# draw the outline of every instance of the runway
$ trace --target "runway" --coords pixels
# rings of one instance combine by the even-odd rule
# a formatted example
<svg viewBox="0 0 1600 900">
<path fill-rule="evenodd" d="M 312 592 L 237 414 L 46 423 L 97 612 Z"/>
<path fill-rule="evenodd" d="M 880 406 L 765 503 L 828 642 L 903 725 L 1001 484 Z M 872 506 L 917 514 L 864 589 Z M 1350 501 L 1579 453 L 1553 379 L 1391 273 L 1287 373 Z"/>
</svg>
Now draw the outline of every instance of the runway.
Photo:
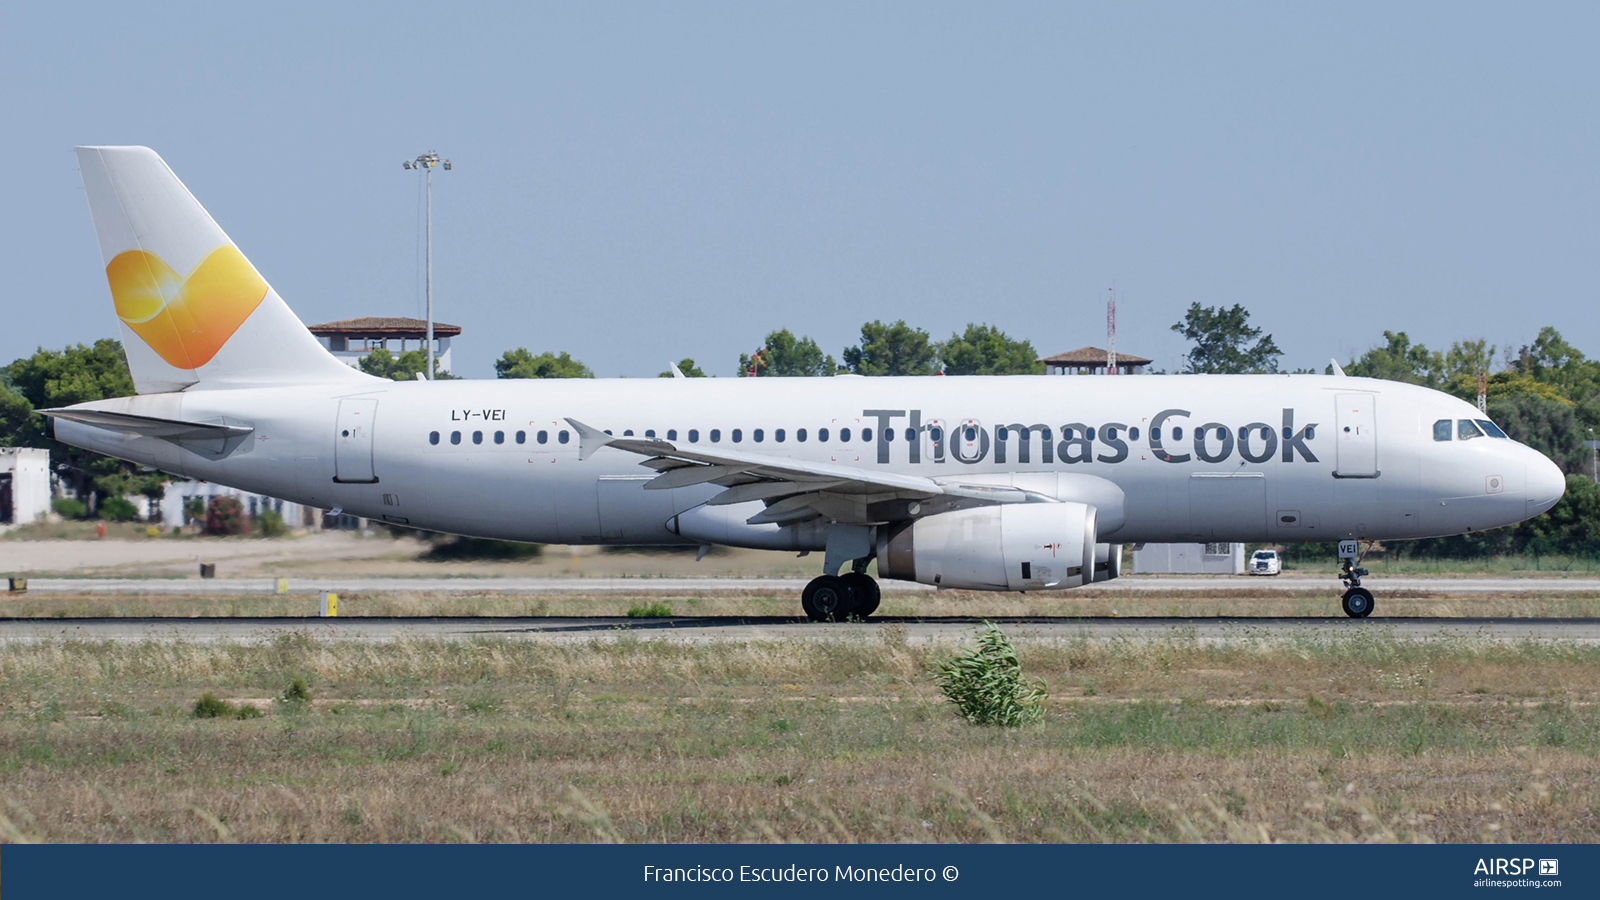
<svg viewBox="0 0 1600 900">
<path fill-rule="evenodd" d="M 765 594 L 799 594 L 808 578 L 577 578 L 531 577 L 459 578 L 417 577 L 291 578 L 287 581 L 289 594 L 314 594 L 324 589 L 344 593 L 411 592 L 442 593 L 682 594 L 725 591 Z M 276 593 L 276 578 L 35 578 L 27 583 L 30 592 L 81 594 L 258 595 Z M 1322 591 L 1336 596 L 1342 589 L 1332 570 L 1325 576 L 1130 576 L 1091 586 L 1088 590 L 1142 592 Z M 1368 576 L 1362 583 L 1381 597 L 1386 590 L 1446 594 L 1478 594 L 1542 592 L 1576 593 L 1600 592 L 1600 577 L 1394 577 Z M 884 593 L 935 591 L 933 586 L 886 580 L 879 582 Z"/>
<path fill-rule="evenodd" d="M 455 640 L 498 639 L 568 642 L 629 639 L 695 643 L 769 641 L 838 641 L 878 639 L 886 626 L 904 630 L 905 639 L 914 643 L 957 641 L 973 636 L 982 622 L 964 617 L 930 619 L 886 618 L 864 623 L 826 624 L 785 617 L 681 617 L 645 620 L 624 618 L 198 618 L 0 619 L 0 645 L 55 640 L 131 642 L 262 643 L 290 634 L 303 634 L 320 640 L 386 642 L 407 639 Z M 1506 642 L 1529 640 L 1600 644 L 1600 619 L 1406 618 L 1131 618 L 1002 617 L 994 619 L 1016 640 L 1194 639 L 1204 643 L 1303 637 L 1338 638 L 1369 634 L 1415 640 L 1446 637 Z"/>
</svg>

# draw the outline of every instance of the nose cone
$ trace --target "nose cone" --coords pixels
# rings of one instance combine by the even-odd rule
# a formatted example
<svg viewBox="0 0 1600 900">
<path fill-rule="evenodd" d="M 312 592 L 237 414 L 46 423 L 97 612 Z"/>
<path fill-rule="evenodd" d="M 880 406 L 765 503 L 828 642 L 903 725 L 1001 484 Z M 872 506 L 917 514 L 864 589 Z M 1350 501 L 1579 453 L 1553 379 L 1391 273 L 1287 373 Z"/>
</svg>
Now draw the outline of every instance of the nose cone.
<svg viewBox="0 0 1600 900">
<path fill-rule="evenodd" d="M 1541 514 L 1554 506 L 1564 494 L 1566 484 L 1564 475 L 1554 463 L 1542 454 L 1535 452 L 1527 465 L 1526 513 L 1529 518 Z"/>
</svg>

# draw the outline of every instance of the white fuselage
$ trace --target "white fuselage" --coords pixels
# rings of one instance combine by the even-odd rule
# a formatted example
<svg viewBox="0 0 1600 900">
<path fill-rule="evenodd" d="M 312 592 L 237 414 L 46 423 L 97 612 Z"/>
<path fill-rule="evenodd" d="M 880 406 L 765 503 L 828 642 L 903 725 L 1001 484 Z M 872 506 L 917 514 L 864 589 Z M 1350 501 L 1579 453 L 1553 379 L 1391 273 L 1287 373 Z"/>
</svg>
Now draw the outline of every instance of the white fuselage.
<svg viewBox="0 0 1600 900">
<path fill-rule="evenodd" d="M 611 432 L 669 439 L 682 448 L 719 448 L 957 481 L 1007 481 L 1014 476 L 1069 473 L 1099 476 L 1122 490 L 1121 525 L 1098 539 L 1113 542 L 1386 540 L 1455 534 L 1514 523 L 1546 510 L 1560 498 L 1564 485 L 1558 469 L 1537 451 L 1505 438 L 1435 440 L 1436 421 L 1486 418 L 1475 408 L 1445 394 L 1405 384 L 1352 377 L 1266 376 L 808 378 L 369 382 L 152 394 L 88 404 L 84 407 L 176 420 L 248 425 L 254 432 L 233 442 L 186 443 L 65 421 L 54 425 L 57 439 L 176 474 L 421 529 L 528 542 L 650 544 L 706 541 L 705 536 L 675 529 L 675 517 L 693 512 L 722 489 L 710 484 L 646 491 L 653 475 L 637 454 L 606 447 L 580 460 L 578 435 L 568 417 Z M 743 540 L 739 527 L 717 535 L 721 543 L 820 549 L 820 540 L 801 537 L 774 543 L 772 526 Z"/>
</svg>

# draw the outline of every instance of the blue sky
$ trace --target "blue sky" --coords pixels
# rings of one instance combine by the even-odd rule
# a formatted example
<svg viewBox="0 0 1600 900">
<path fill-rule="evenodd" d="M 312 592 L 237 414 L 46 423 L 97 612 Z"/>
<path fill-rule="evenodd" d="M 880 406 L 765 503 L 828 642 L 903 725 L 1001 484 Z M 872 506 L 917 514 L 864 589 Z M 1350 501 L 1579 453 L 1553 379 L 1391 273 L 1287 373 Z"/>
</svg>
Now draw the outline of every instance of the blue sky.
<svg viewBox="0 0 1600 900">
<path fill-rule="evenodd" d="M 1103 342 L 1106 288 L 1119 289 L 1119 348 L 1176 367 L 1184 345 L 1168 328 L 1189 304 L 1243 304 L 1284 349 L 1287 368 L 1345 359 L 1399 329 L 1432 346 L 1481 337 L 1503 346 L 1528 342 L 1547 323 L 1599 356 L 1600 6 L 1587 3 L 817 4 L 8 4 L 0 14 L 0 72 L 8 164 L 0 259 L 7 273 L 0 359 L 117 333 L 71 150 L 78 143 L 141 143 L 156 148 L 305 322 L 420 311 L 419 184 L 399 162 L 433 148 L 456 163 L 435 181 L 436 316 L 466 329 L 455 352 L 458 373 L 492 378 L 492 360 L 510 346 L 570 351 L 603 375 L 651 376 L 684 355 L 723 376 L 773 328 L 790 327 L 838 355 L 867 319 L 905 319 L 944 338 L 970 321 L 991 322 L 1047 353 Z"/>
</svg>

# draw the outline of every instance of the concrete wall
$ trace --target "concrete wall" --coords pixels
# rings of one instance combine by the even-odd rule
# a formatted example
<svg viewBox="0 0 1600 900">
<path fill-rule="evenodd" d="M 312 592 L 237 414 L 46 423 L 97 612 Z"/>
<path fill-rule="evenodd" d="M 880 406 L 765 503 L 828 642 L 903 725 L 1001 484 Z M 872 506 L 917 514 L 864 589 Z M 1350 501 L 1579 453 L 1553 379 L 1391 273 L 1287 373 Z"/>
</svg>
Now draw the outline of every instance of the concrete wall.
<svg viewBox="0 0 1600 900">
<path fill-rule="evenodd" d="M 9 475 L 10 504 L 8 509 L 0 510 L 0 522 L 18 525 L 43 520 L 50 514 L 52 495 L 48 450 L 33 448 L 0 448 L 0 476 Z"/>
<path fill-rule="evenodd" d="M 169 528 L 186 524 L 183 508 L 185 499 L 197 497 L 207 500 L 219 496 L 231 496 L 239 499 L 245 515 L 252 516 L 269 509 L 278 513 L 291 530 L 308 529 L 321 530 L 322 511 L 291 502 L 251 493 L 209 482 L 169 482 L 165 486 L 161 507 L 163 525 Z"/>
<path fill-rule="evenodd" d="M 1218 574 L 1241 575 L 1246 573 L 1245 548 L 1244 543 L 1218 544 L 1152 544 L 1133 549 L 1132 555 L 1132 571 L 1139 574 Z"/>
</svg>

